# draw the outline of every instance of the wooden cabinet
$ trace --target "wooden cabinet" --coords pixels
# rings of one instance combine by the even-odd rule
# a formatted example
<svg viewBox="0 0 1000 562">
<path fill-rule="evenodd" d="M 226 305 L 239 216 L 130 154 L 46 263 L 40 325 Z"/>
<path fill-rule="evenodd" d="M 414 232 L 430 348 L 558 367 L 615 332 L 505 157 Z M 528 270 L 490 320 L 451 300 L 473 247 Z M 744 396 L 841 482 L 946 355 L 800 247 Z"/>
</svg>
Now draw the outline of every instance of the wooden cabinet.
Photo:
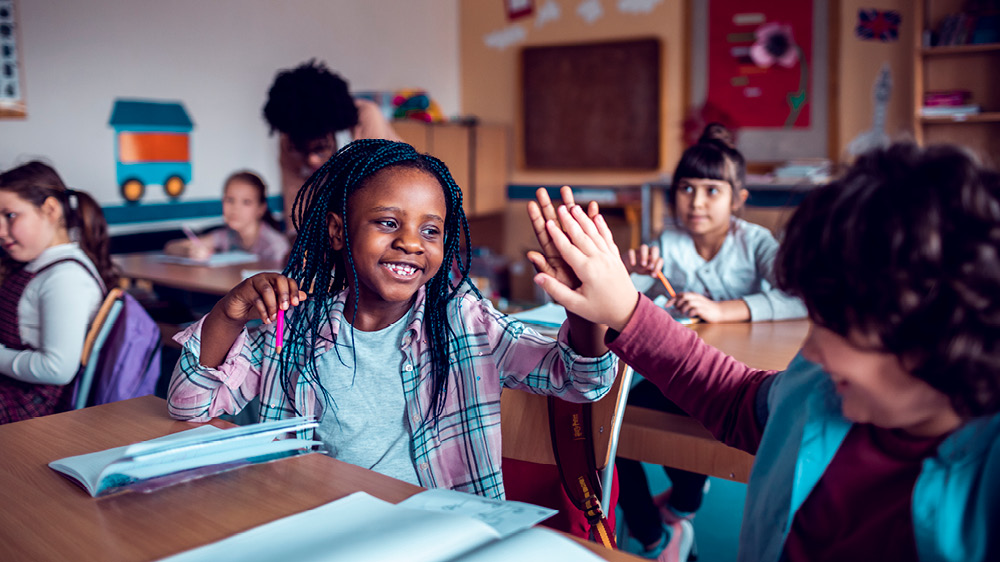
<svg viewBox="0 0 1000 562">
<path fill-rule="evenodd" d="M 987 165 L 1000 166 L 1000 42 L 982 44 L 932 45 L 927 40 L 931 33 L 939 31 L 943 20 L 948 16 L 961 13 L 967 2 L 960 0 L 922 0 L 916 3 L 915 20 L 921 25 L 924 32 L 915 34 L 914 61 L 914 129 L 916 140 L 922 144 L 951 143 L 965 146 L 973 150 Z M 970 92 L 968 103 L 980 106 L 981 112 L 965 115 L 927 116 L 923 110 L 926 92 L 964 90 Z"/>
<path fill-rule="evenodd" d="M 472 125 L 453 123 L 429 124 L 416 121 L 394 121 L 393 126 L 402 139 L 415 147 L 418 151 L 431 154 L 444 162 L 463 192 L 464 208 L 467 216 L 472 217 L 501 212 L 505 209 L 509 159 L 509 138 L 507 127 L 501 125 L 483 124 Z"/>
</svg>

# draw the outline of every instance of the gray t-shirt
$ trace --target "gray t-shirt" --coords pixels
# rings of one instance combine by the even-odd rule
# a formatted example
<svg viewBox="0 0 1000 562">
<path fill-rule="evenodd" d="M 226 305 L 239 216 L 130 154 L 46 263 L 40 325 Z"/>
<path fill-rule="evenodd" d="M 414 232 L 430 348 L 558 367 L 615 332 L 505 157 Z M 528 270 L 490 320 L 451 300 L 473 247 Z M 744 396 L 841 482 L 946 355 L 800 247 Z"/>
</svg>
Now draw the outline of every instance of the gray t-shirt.
<svg viewBox="0 0 1000 562">
<path fill-rule="evenodd" d="M 371 332 L 355 331 L 345 319 L 338 334 L 336 347 L 318 358 L 318 369 L 322 384 L 330 394 L 333 402 L 326 407 L 315 434 L 330 450 L 331 457 L 405 481 L 419 485 L 412 454 L 410 427 L 407 420 L 402 378 L 403 353 L 401 349 L 402 336 L 410 320 L 410 314 L 406 314 L 398 321 L 382 330 Z"/>
</svg>

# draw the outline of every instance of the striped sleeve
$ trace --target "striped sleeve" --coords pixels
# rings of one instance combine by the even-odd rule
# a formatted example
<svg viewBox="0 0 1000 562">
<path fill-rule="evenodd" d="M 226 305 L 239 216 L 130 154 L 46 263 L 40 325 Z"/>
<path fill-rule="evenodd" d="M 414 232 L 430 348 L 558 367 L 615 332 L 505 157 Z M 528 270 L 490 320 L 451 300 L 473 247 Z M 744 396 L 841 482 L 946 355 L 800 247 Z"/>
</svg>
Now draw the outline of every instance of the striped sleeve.
<svg viewBox="0 0 1000 562">
<path fill-rule="evenodd" d="M 237 338 L 222 364 L 215 368 L 206 367 L 199 362 L 204 318 L 174 337 L 182 347 L 181 356 L 171 378 L 167 396 L 169 413 L 173 418 L 190 421 L 206 421 L 223 413 L 236 414 L 261 391 L 261 369 L 262 355 L 259 343 L 264 339 L 263 331 L 257 330 L 250 334 L 245 328 Z"/>
</svg>

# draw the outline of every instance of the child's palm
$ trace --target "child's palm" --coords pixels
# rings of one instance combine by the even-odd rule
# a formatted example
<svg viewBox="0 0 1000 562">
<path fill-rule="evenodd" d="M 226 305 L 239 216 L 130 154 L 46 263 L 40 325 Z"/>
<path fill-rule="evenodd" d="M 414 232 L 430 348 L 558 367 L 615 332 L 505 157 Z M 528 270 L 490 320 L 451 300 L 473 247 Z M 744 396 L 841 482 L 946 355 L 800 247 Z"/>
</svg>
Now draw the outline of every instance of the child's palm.
<svg viewBox="0 0 1000 562">
<path fill-rule="evenodd" d="M 530 202 L 528 206 L 528 213 L 543 253 L 529 252 L 528 257 L 538 271 L 550 275 L 568 287 L 575 288 L 580 285 L 580 281 L 562 257 L 546 230 L 545 224 L 549 220 L 558 221 L 556 209 L 544 188 L 539 188 L 536 192 L 537 201 Z M 564 205 L 568 208 L 572 208 L 575 204 L 571 188 L 563 186 L 560 193 Z M 598 212 L 596 204 L 592 202 L 587 213 L 592 217 L 596 216 Z"/>
</svg>

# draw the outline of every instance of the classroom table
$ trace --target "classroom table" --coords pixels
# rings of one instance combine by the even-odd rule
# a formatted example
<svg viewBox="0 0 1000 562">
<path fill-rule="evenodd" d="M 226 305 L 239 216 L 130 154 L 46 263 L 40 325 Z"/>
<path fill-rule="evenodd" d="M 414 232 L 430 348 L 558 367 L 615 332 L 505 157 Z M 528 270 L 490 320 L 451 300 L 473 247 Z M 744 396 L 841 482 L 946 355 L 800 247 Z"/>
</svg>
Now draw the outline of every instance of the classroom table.
<svg viewBox="0 0 1000 562">
<path fill-rule="evenodd" d="M 147 253 L 114 254 L 111 259 L 120 268 L 122 277 L 134 281 L 144 280 L 155 284 L 190 291 L 220 296 L 224 295 L 243 280 L 243 271 L 266 270 L 281 271 L 285 264 L 277 261 L 261 261 L 250 263 L 212 267 L 201 265 L 189 265 L 165 262 L 160 259 L 161 252 L 149 252 Z"/>
<path fill-rule="evenodd" d="M 0 555 L 8 560 L 152 560 L 226 538 L 236 533 L 362 491 L 390 502 L 402 501 L 422 488 L 323 455 L 310 454 L 247 467 L 167 487 L 151 493 L 129 492 L 96 499 L 46 465 L 52 460 L 119 446 L 191 428 L 194 424 L 169 419 L 164 399 L 148 396 L 0 426 Z M 607 550 L 599 545 L 581 540 L 581 544 L 610 561 L 639 560 L 624 552 Z M 216 420 L 211 423 L 224 428 L 228 423 Z"/>
<path fill-rule="evenodd" d="M 741 482 L 748 480 L 754 456 L 719 442 L 698 422 L 687 416 L 666 413 L 629 405 L 625 411 L 619 437 L 617 456 L 661 465 L 670 466 L 708 475 Z M 809 330 L 810 321 L 802 320 L 709 324 L 700 323 L 690 326 L 703 340 L 738 360 L 756 368 L 779 370 L 784 369 L 799 350 Z"/>
</svg>

